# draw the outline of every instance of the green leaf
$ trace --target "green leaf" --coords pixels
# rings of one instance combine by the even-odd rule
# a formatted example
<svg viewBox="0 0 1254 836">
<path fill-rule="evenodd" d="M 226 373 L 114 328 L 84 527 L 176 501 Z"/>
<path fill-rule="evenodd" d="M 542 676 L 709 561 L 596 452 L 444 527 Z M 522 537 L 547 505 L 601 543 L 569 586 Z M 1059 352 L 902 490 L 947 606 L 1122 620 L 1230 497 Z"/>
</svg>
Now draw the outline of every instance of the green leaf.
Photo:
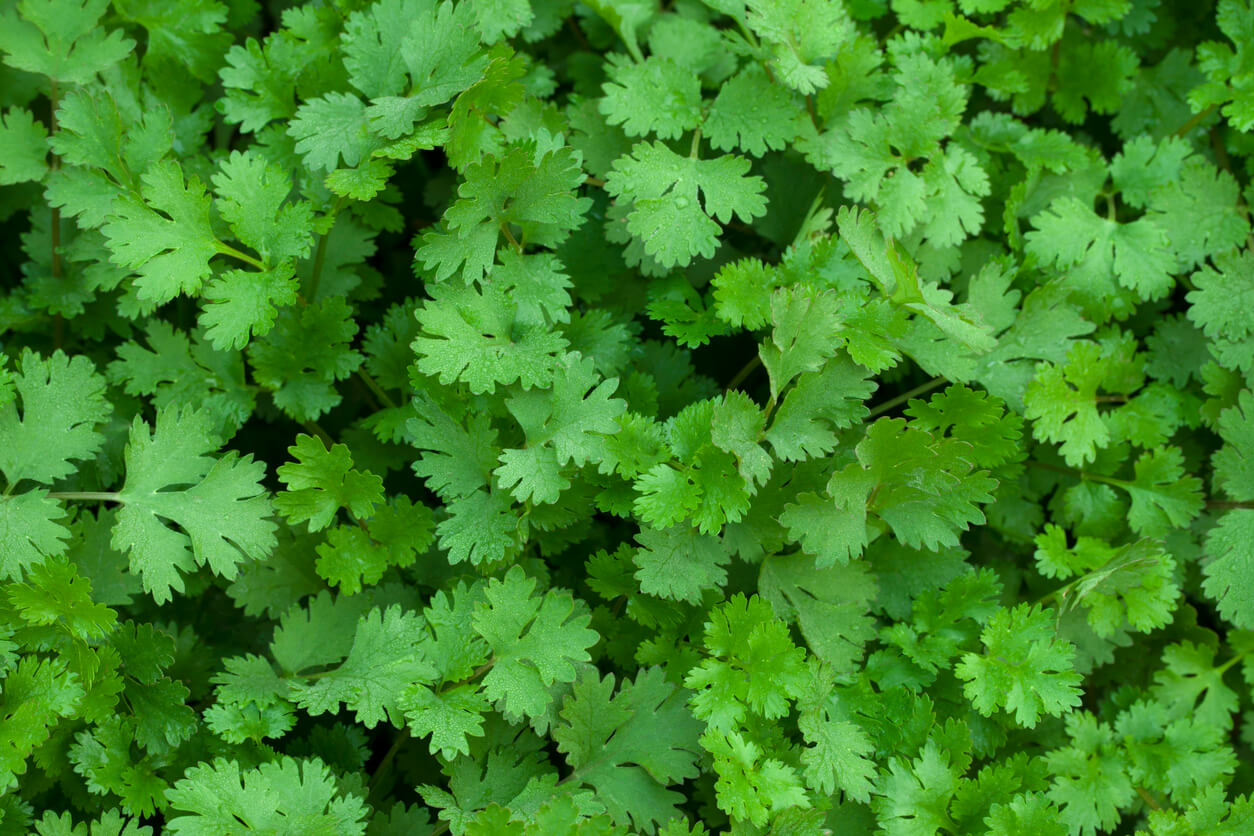
<svg viewBox="0 0 1254 836">
<path fill-rule="evenodd" d="M 162 320 L 153 319 L 148 322 L 145 344 L 134 340 L 118 346 L 117 357 L 108 368 L 109 380 L 116 384 L 120 382 L 128 395 L 148 396 L 155 408 L 180 407 L 202 409 L 213 416 L 225 435 L 231 435 L 251 416 L 256 400 L 255 390 L 247 383 L 243 358 L 237 353 L 218 350 L 207 342 L 202 334 L 193 331 L 191 338 Z"/>
<path fill-rule="evenodd" d="M 176 161 L 164 160 L 153 165 L 141 175 L 143 202 L 132 197 L 120 198 L 114 203 L 113 212 L 102 228 L 115 264 L 137 273 L 135 284 L 139 298 L 155 304 L 168 302 L 180 294 L 196 295 L 212 271 L 208 262 L 222 250 L 210 226 L 209 212 L 210 200 L 200 180 L 193 174 L 185 183 L 182 169 Z"/>
<path fill-rule="evenodd" d="M 1221 615 L 1238 626 L 1248 629 L 1254 628 L 1254 571 L 1254 514 L 1254 509 L 1235 509 L 1224 514 L 1217 525 L 1208 531 L 1205 540 L 1206 550 L 1212 559 L 1205 565 L 1203 587 L 1207 596 L 1217 602 Z"/>
<path fill-rule="evenodd" d="M 765 213 L 764 183 L 760 177 L 748 175 L 749 163 L 745 158 L 729 155 L 709 160 L 681 157 L 660 142 L 636 144 L 629 156 L 618 159 L 607 177 L 606 190 L 630 207 L 626 216 L 627 229 L 643 246 L 644 252 L 664 267 L 687 266 L 696 256 L 711 258 L 718 246 L 719 222 L 728 223 L 735 217 L 748 221 Z"/>
<path fill-rule="evenodd" d="M 41 180 L 48 170 L 46 159 L 48 150 L 47 132 L 42 123 L 35 121 L 33 115 L 25 108 L 9 108 L 0 121 L 0 185 L 10 185 L 23 182 Z"/>
<path fill-rule="evenodd" d="M 984 470 L 975 470 L 971 445 L 958 439 L 939 437 L 897 419 L 876 420 L 855 450 L 858 462 L 836 472 L 828 483 L 827 494 L 841 507 L 860 516 L 869 511 L 888 525 L 903 544 L 931 549 L 956 545 L 958 533 L 973 523 L 984 523 L 984 516 L 978 505 L 992 501 L 992 490 L 998 485 Z M 857 544 L 856 528 L 841 516 L 837 536 L 850 555 Z"/>
<path fill-rule="evenodd" d="M 712 730 L 728 731 L 744 720 L 750 711 L 768 720 L 775 720 L 787 714 L 792 700 L 799 696 L 807 681 L 804 649 L 795 646 L 784 623 L 776 615 L 769 603 L 756 595 L 749 598 L 738 592 L 731 599 L 712 610 L 705 626 L 704 646 L 708 657 L 688 673 L 683 684 L 697 692 L 690 702 L 694 714 L 708 724 Z"/>
<path fill-rule="evenodd" d="M 416 316 L 423 330 L 411 345 L 418 356 L 418 369 L 424 374 L 436 376 L 444 386 L 459 380 L 467 383 L 473 393 L 493 393 L 497 386 L 519 382 L 524 388 L 547 387 L 552 381 L 568 342 L 545 322 L 520 321 L 519 304 L 499 282 L 491 281 L 478 287 L 442 283 L 428 289 L 433 297 L 419 309 Z"/>
<path fill-rule="evenodd" d="M 1016 722 L 1029 728 L 1035 727 L 1042 715 L 1058 716 L 1079 705 L 1081 677 L 1073 669 L 1074 648 L 1068 643 L 1055 637 L 1053 621 L 1048 612 L 1026 603 L 1013 608 L 1000 610 L 985 627 L 981 637 L 985 650 L 984 654 L 966 653 L 955 669 L 957 676 L 964 681 L 964 693 L 983 716 L 991 716 L 998 707 L 1013 714 Z"/>
<path fill-rule="evenodd" d="M 552 697 L 548 688 L 556 682 L 571 683 L 577 678 L 574 663 L 590 661 L 587 649 L 598 641 L 598 634 L 587 627 L 590 616 L 579 611 L 571 594 L 550 589 L 541 595 L 534 595 L 538 581 L 527 576 L 520 567 L 513 567 L 502 580 L 491 579 L 485 592 L 485 600 L 476 604 L 472 620 L 473 629 L 486 640 L 496 660 L 483 679 L 484 694 L 510 715 L 535 718 L 544 714 Z"/>
<path fill-rule="evenodd" d="M 304 201 L 288 202 L 292 187 L 290 175 L 255 153 L 236 151 L 219 163 L 219 171 L 211 178 L 218 200 L 214 205 L 240 241 L 257 252 L 267 265 L 309 256 L 313 245 L 313 215 L 311 205 Z"/>
<path fill-rule="evenodd" d="M 1248 371 L 1254 368 L 1254 353 L 1251 349 L 1251 343 L 1254 339 L 1254 325 L 1236 312 L 1248 302 L 1254 302 L 1254 252 L 1234 251 L 1215 255 L 1214 266 L 1205 265 L 1191 277 L 1196 288 L 1186 296 L 1190 304 L 1188 316 L 1212 342 L 1212 352 L 1227 366 Z"/>
<path fill-rule="evenodd" d="M 58 350 L 46 360 L 26 349 L 19 359 L 13 381 L 18 397 L 0 405 L 0 468 L 12 486 L 25 478 L 48 485 L 75 472 L 73 462 L 93 458 L 104 440 L 96 427 L 110 418 L 112 407 L 105 397 L 105 381 L 86 356 L 70 357 Z"/>
<path fill-rule="evenodd" d="M 1135 479 L 1124 487 L 1132 498 L 1128 521 L 1133 531 L 1145 536 L 1156 537 L 1165 535 L 1170 531 L 1186 527 L 1204 508 L 1200 478 L 1185 475 L 1183 453 L 1177 447 L 1163 447 L 1144 453 L 1135 464 Z"/>
<path fill-rule="evenodd" d="M 0 698 L 0 767 L 0 779 L 6 787 L 12 785 L 17 777 L 26 773 L 28 757 L 47 740 L 58 719 L 72 717 L 84 695 L 84 688 L 77 675 L 68 671 L 65 661 L 57 659 L 41 659 L 33 655 L 25 655 L 5 673 L 3 694 Z"/>
<path fill-rule="evenodd" d="M 463 274 L 466 282 L 474 281 L 493 270 L 493 257 L 504 227 L 517 226 L 519 239 L 540 246 L 557 246 L 581 225 L 592 201 L 578 196 L 573 192 L 585 179 L 578 154 L 567 148 L 552 150 L 532 145 L 513 145 L 499 155 L 488 156 L 466 168 L 464 181 L 458 189 L 459 198 L 445 214 L 446 231 L 426 234 L 414 257 L 429 269 L 434 268 L 436 281 L 443 281 L 464 265 Z"/>
<path fill-rule="evenodd" d="M 349 81 L 368 98 L 378 102 L 381 97 L 408 96 L 417 108 L 441 104 L 479 80 L 487 62 L 480 48 L 474 20 L 476 8 L 424 0 L 386 0 L 353 13 L 347 20 L 343 40 L 344 60 L 349 73 Z M 512 28 L 508 22 L 498 21 L 502 31 Z M 490 43 L 498 38 L 486 37 Z"/>
<path fill-rule="evenodd" d="M 1108 276 L 1114 274 L 1120 286 L 1134 291 L 1141 300 L 1152 300 L 1164 297 L 1174 284 L 1171 275 L 1176 270 L 1176 261 L 1170 247 L 1167 232 L 1148 217 L 1121 224 L 1110 218 L 1102 218 L 1076 198 L 1062 197 L 1051 203 L 1048 209 L 1032 219 L 1036 230 L 1027 233 L 1028 253 L 1067 272 L 1069 282 L 1077 284 L 1094 298 L 1100 294 Z"/>
<path fill-rule="evenodd" d="M 797 124 L 798 110 L 794 96 L 781 86 L 771 83 L 760 65 L 750 64 L 735 76 L 721 85 L 702 127 L 713 147 L 722 151 L 741 150 L 760 158 L 770 150 L 781 150 L 800 132 Z"/>
<path fill-rule="evenodd" d="M 290 831 L 293 822 L 300 822 L 301 832 L 317 832 L 335 836 L 362 836 L 365 832 L 366 805 L 357 795 L 340 795 L 333 773 L 317 758 L 301 760 L 285 757 L 251 769 L 242 769 L 238 762 L 221 758 L 192 767 L 166 794 L 172 809 L 184 814 L 168 818 L 167 829 L 178 836 L 242 836 L 249 833 Z"/>
<path fill-rule="evenodd" d="M 93 602 L 91 583 L 79 575 L 73 563 L 55 560 L 49 560 L 30 568 L 24 582 L 9 585 L 5 592 L 9 602 L 22 620 L 29 624 L 42 626 L 55 625 L 72 637 L 85 641 L 102 638 L 110 634 L 116 622 L 116 613 L 104 605 Z"/>
<path fill-rule="evenodd" d="M 613 675 L 602 678 L 594 672 L 581 677 L 559 712 L 563 722 L 554 729 L 552 736 L 580 781 L 593 788 L 615 822 L 647 829 L 673 818 L 684 796 L 666 788 L 697 776 L 698 739 L 702 726 L 686 708 L 687 694 L 666 681 L 660 668 L 641 669 L 634 681 L 624 680 L 615 695 Z"/>
<path fill-rule="evenodd" d="M 869 372 L 849 359 L 839 356 L 823 365 L 818 371 L 799 375 L 794 386 L 788 390 L 775 413 L 765 436 L 778 458 L 788 461 L 801 461 L 826 455 L 836 448 L 838 440 L 837 430 L 845 429 L 864 419 L 869 413 L 865 403 L 877 386 L 869 380 Z"/>
<path fill-rule="evenodd" d="M 131 570 L 142 577 L 145 589 L 160 603 L 171 599 L 171 590 L 184 590 L 182 575 L 199 564 L 228 579 L 236 577 L 239 562 L 262 559 L 275 547 L 275 524 L 269 520 L 271 505 L 261 485 L 265 465 L 231 451 L 217 460 L 208 454 L 219 448 L 205 412 L 160 410 L 154 428 L 136 417 L 125 453 L 127 479 L 116 500 L 122 504 L 113 531 L 112 545 L 129 556 Z"/>
<path fill-rule="evenodd" d="M 346 93 L 333 92 L 301 104 L 288 128 L 289 135 L 296 140 L 296 151 L 302 155 L 306 164 L 312 169 L 330 172 L 339 167 L 340 159 L 346 167 L 354 167 L 371 153 L 379 143 L 369 134 L 366 117 L 366 105 L 356 96 Z"/>
<path fill-rule="evenodd" d="M 849 797 L 865 803 L 869 799 L 875 776 L 875 765 L 869 757 L 874 751 L 873 745 L 863 730 L 853 723 L 834 719 L 824 712 L 822 716 L 803 716 L 799 721 L 799 727 L 810 746 L 803 751 L 801 757 L 807 783 L 826 795 L 833 794 L 839 789 Z"/>
<path fill-rule="evenodd" d="M 205 303 L 199 321 L 214 348 L 220 351 L 243 348 L 255 336 L 263 336 L 273 328 L 279 310 L 296 302 L 298 298 L 298 284 L 294 277 L 290 264 L 272 270 L 258 271 L 230 270 L 212 279 L 204 289 L 202 296 Z"/>
<path fill-rule="evenodd" d="M 794 768 L 775 758 L 764 757 L 761 747 L 734 731 L 724 733 L 712 728 L 702 735 L 701 743 L 712 755 L 716 775 L 715 792 L 720 806 L 736 818 L 748 820 L 761 828 L 772 815 L 792 807 L 808 807 L 809 803 L 802 783 Z"/>
<path fill-rule="evenodd" d="M 70 84 L 81 84 L 91 81 L 96 75 L 125 58 L 136 44 L 117 30 L 108 31 L 98 24 L 109 6 L 108 0 L 23 0 L 0 14 L 0 51 L 5 53 L 5 63 L 22 70 L 47 76 L 55 81 Z"/>
<path fill-rule="evenodd" d="M 599 101 L 599 109 L 610 125 L 620 125 L 628 136 L 636 137 L 654 134 L 661 139 L 677 139 L 684 133 L 697 127 L 701 119 L 701 99 L 700 80 L 693 74 L 673 61 L 654 55 L 639 63 L 620 55 L 611 54 L 608 58 L 609 78 L 603 85 L 605 96 Z"/>
<path fill-rule="evenodd" d="M 276 473 L 287 488 L 275 497 L 275 509 L 292 523 L 308 522 L 309 531 L 320 530 L 329 526 L 338 510 L 343 508 L 356 517 L 370 517 L 375 506 L 383 502 L 383 481 L 373 473 L 354 470 L 351 453 L 346 445 L 335 443 L 328 449 L 324 441 L 305 434 L 298 434 L 295 445 L 288 447 L 288 453 L 296 460 L 279 466 Z"/>
<path fill-rule="evenodd" d="M 411 683 L 430 681 L 436 671 L 421 649 L 422 621 L 417 615 L 405 612 L 397 605 L 383 610 L 374 607 L 358 621 L 348 656 L 339 667 L 321 674 L 311 683 L 294 682 L 290 687 L 293 700 L 312 715 L 338 711 L 341 704 L 354 711 L 358 722 L 370 729 L 384 719 L 396 720 L 400 715 L 398 704 L 402 694 Z"/>
<path fill-rule="evenodd" d="M 815 656 L 831 665 L 837 672 L 851 670 L 862 657 L 864 644 L 875 636 L 875 623 L 867 610 L 878 592 L 876 579 L 869 572 L 867 563 L 859 561 L 840 567 L 820 567 L 817 561 L 801 555 L 777 555 L 766 558 L 759 575 L 758 590 L 781 618 L 796 622 L 808 646 Z"/>
<path fill-rule="evenodd" d="M 1037 439 L 1060 443 L 1060 452 L 1069 465 L 1078 466 L 1093 459 L 1098 448 L 1106 446 L 1109 440 L 1109 431 L 1096 406 L 1097 391 L 1103 379 L 1103 369 L 1099 359 L 1102 351 L 1095 343 L 1076 342 L 1068 353 L 1065 365 L 1041 364 L 1024 395 L 1025 417 L 1033 421 L 1033 434 Z"/>
<path fill-rule="evenodd" d="M 363 363 L 363 356 L 350 345 L 359 328 L 348 304 L 342 297 L 336 296 L 303 306 L 298 311 L 291 308 L 280 311 L 275 326 L 264 341 L 253 340 L 247 348 L 256 381 L 272 391 L 275 404 L 299 422 L 314 420 L 340 403 L 343 397 L 333 384 L 352 374 Z"/>
<path fill-rule="evenodd" d="M 763 365 L 770 376 L 772 397 L 776 398 L 800 373 L 817 371 L 834 356 L 843 343 L 842 299 L 830 291 L 817 293 L 802 289 L 779 289 L 771 297 L 771 319 L 773 326 L 770 341 L 762 344 L 759 350 Z"/>
<path fill-rule="evenodd" d="M 876 786 L 872 804 L 887 836 L 914 836 L 918 834 L 932 834 L 947 826 L 950 820 L 948 810 L 950 802 L 959 786 L 960 772 L 949 752 L 945 752 L 934 739 L 929 739 L 917 758 L 912 761 L 894 758 Z"/>
<path fill-rule="evenodd" d="M 522 392 L 508 399 L 505 404 L 525 433 L 528 449 L 545 448 L 552 450 L 558 465 L 574 464 L 581 466 L 602 455 L 603 437 L 618 432 L 618 418 L 626 411 L 626 401 L 612 397 L 618 385 L 617 378 L 601 379 L 592 358 L 585 358 L 574 352 L 561 358 L 556 365 L 552 388 L 547 391 L 534 390 Z"/>
<path fill-rule="evenodd" d="M 691 526 L 676 526 L 664 529 L 643 528 L 634 537 L 640 546 L 633 558 L 638 570 L 635 574 L 642 592 L 663 598 L 698 603 L 704 590 L 720 588 L 726 581 L 727 575 L 724 566 L 731 558 L 718 537 L 701 533 Z"/>
<path fill-rule="evenodd" d="M 1129 804 L 1136 795 L 1118 748 L 1117 738 L 1108 724 L 1101 722 L 1088 712 L 1076 711 L 1067 716 L 1066 723 L 1070 744 L 1047 754 L 1047 764 L 1054 776 L 1047 796 L 1061 808 L 1061 821 L 1073 832 L 1093 833 L 1114 827 L 1121 818 L 1120 809 Z"/>
</svg>

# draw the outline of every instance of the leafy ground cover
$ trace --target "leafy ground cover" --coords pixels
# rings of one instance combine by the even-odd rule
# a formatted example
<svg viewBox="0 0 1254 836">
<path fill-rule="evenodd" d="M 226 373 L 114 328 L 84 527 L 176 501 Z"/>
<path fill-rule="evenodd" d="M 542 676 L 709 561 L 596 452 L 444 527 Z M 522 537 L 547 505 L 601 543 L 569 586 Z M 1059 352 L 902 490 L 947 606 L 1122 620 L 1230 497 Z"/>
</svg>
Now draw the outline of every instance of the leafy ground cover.
<svg viewBox="0 0 1254 836">
<path fill-rule="evenodd" d="M 1248 0 L 334 0 L 0 0 L 0 319 L 0 833 L 66 836 L 727 834 L 794 836 L 1249 836 L 1254 826 L 1254 252 L 1254 9 Z"/>
</svg>

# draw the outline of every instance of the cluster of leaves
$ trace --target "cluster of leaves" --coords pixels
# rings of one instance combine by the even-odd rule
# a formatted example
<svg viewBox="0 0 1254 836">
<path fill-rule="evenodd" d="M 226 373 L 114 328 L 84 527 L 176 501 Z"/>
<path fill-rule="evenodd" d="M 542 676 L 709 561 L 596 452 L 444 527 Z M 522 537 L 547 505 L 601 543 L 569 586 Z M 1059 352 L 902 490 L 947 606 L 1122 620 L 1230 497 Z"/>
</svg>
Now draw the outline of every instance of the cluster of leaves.
<svg viewBox="0 0 1254 836">
<path fill-rule="evenodd" d="M 0 289 L 0 835 L 559 836 L 563 835 L 1232 836 L 1254 832 L 1254 49 L 1252 0 L 673 0 L 0 0 L 0 233 L 10 245 Z"/>
</svg>

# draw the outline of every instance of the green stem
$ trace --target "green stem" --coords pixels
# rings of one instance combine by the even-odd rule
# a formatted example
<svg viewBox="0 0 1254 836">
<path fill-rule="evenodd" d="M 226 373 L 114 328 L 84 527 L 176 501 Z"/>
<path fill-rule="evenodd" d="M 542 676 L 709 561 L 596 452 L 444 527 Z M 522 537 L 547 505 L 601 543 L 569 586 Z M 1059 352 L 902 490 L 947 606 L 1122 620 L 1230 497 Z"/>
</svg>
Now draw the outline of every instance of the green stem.
<svg viewBox="0 0 1254 836">
<path fill-rule="evenodd" d="M 1210 509 L 1254 509 L 1254 502 L 1246 501 L 1226 501 L 1212 500 L 1205 503 L 1205 508 Z"/>
<path fill-rule="evenodd" d="M 268 270 L 267 266 L 260 260 L 224 243 L 219 241 L 215 244 L 217 252 L 244 262 L 262 271 Z"/>
<path fill-rule="evenodd" d="M 333 205 L 328 215 L 330 222 L 326 233 L 320 236 L 315 253 L 309 281 L 304 294 L 305 301 L 310 304 L 315 302 L 319 289 L 321 275 L 324 267 L 329 237 L 334 226 L 335 219 L 343 204 L 344 199 L 341 195 Z"/>
<path fill-rule="evenodd" d="M 364 369 L 359 368 L 357 372 L 359 377 L 367 387 L 379 400 L 383 405 L 389 408 L 395 408 L 397 405 L 370 373 Z"/>
<path fill-rule="evenodd" d="M 66 500 L 121 502 L 120 495 L 115 492 L 97 492 L 87 491 L 85 492 L 49 492 L 48 497 L 55 499 Z"/>
<path fill-rule="evenodd" d="M 1172 137 L 1183 138 L 1202 123 L 1206 119 L 1218 111 L 1220 105 L 1216 104 L 1212 105 L 1200 112 L 1194 115 L 1172 133 Z"/>
<path fill-rule="evenodd" d="M 62 276 L 61 245 L 61 219 L 59 207 L 52 207 L 50 226 L 51 275 L 55 284 Z M 50 137 L 55 138 L 58 132 L 57 112 L 59 96 L 58 82 L 50 78 L 49 102 L 50 106 Z M 60 349 L 64 343 L 64 315 L 58 312 L 54 317 L 54 349 Z M 50 163 L 50 170 L 55 171 L 59 168 L 60 160 L 59 155 L 52 153 Z"/>
<path fill-rule="evenodd" d="M 1228 670 L 1232 667 L 1245 659 L 1250 654 L 1246 653 L 1239 653 L 1221 665 L 1216 667 L 1214 670 L 1222 676 Z"/>
<path fill-rule="evenodd" d="M 1135 788 L 1137 793 L 1145 804 L 1152 809 L 1157 811 L 1163 809 L 1157 801 L 1144 787 L 1138 786 Z"/>
<path fill-rule="evenodd" d="M 749 361 L 745 363 L 726 386 L 725 391 L 730 391 L 736 388 L 742 383 L 758 368 L 762 365 L 761 354 L 755 354 Z"/>
<path fill-rule="evenodd" d="M 699 126 L 694 132 L 690 149 L 689 157 L 692 159 L 696 159 L 699 153 L 702 136 L 702 130 Z"/>
<path fill-rule="evenodd" d="M 1034 460 L 1027 460 L 1025 464 L 1032 467 L 1075 477 L 1083 481 L 1091 481 L 1122 488 L 1126 488 L 1130 483 L 1126 481 L 1112 477 L 1087 472 L 1079 469 L 1051 464 Z"/>
<path fill-rule="evenodd" d="M 523 254 L 523 247 L 515 237 L 509 227 L 508 223 L 502 223 L 500 227 L 504 236 L 510 244 L 519 254 Z"/>
<path fill-rule="evenodd" d="M 410 729 L 406 726 L 397 737 L 367 782 L 367 796 L 368 800 L 378 789 L 380 780 L 389 770 L 397 754 L 401 748 L 411 737 Z"/>
<path fill-rule="evenodd" d="M 324 445 L 329 449 L 333 446 L 334 442 L 333 438 L 322 428 L 315 421 L 311 420 L 302 423 L 302 426 L 311 434 L 323 441 Z"/>
<path fill-rule="evenodd" d="M 937 377 L 885 402 L 871 409 L 867 420 L 871 420 L 890 411 L 903 403 L 927 393 L 945 384 L 948 380 L 943 377 Z"/>
</svg>

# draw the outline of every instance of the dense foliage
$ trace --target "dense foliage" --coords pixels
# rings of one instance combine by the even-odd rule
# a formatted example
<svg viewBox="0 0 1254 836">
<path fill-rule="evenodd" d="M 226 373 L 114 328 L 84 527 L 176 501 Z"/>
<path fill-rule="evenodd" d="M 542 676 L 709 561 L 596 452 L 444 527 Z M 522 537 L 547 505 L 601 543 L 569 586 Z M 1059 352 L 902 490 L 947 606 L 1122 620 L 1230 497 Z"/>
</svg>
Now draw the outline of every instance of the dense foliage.
<svg viewBox="0 0 1254 836">
<path fill-rule="evenodd" d="M 1254 8 L 1249 0 L 673 0 L 0 0 L 0 233 L 9 247 L 0 287 L 0 834 L 67 836 L 729 834 L 888 836 L 1241 836 L 1254 827 L 1254 282 Z"/>
</svg>

